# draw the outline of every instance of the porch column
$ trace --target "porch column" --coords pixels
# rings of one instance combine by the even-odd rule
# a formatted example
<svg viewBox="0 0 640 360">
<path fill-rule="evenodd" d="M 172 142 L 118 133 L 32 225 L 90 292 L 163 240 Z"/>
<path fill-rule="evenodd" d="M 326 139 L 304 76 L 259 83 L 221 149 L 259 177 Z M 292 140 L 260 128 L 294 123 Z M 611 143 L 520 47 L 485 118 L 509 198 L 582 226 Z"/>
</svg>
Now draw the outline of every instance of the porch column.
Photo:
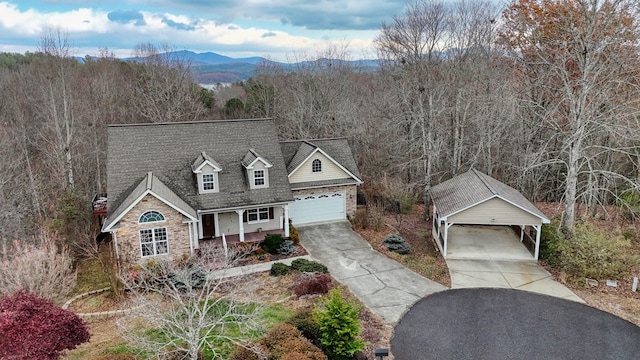
<svg viewBox="0 0 640 360">
<path fill-rule="evenodd" d="M 192 222 L 191 225 L 193 230 L 194 240 L 194 247 L 195 249 L 199 249 L 199 245 L 198 226 L 198 222 Z"/>
<path fill-rule="evenodd" d="M 116 264 L 119 269 L 120 267 L 120 258 L 119 253 L 117 236 L 116 231 L 111 231 L 112 239 L 112 241 L 114 248 L 116 259 Z"/>
<path fill-rule="evenodd" d="M 536 231 L 536 238 L 534 256 L 534 260 L 536 260 L 537 262 L 539 255 L 539 251 L 541 232 L 541 225 L 532 225 L 533 227 Z"/>
<path fill-rule="evenodd" d="M 524 237 L 524 235 L 525 225 L 522 225 L 520 226 L 521 230 L 520 237 L 520 241 L 522 244 Z"/>
<path fill-rule="evenodd" d="M 214 214 L 214 235 L 215 237 L 219 237 L 220 236 L 219 221 L 219 213 L 217 212 L 215 213 Z"/>
<path fill-rule="evenodd" d="M 244 229 L 243 218 L 243 214 L 245 210 L 236 210 L 237 214 L 238 214 L 239 226 L 239 238 L 240 242 L 244 242 Z"/>
<path fill-rule="evenodd" d="M 193 256 L 194 252 L 194 244 L 193 227 L 191 222 L 187 222 L 188 231 L 189 239 L 190 251 L 190 255 Z"/>
<path fill-rule="evenodd" d="M 289 222 L 288 209 L 288 205 L 283 205 L 284 215 L 284 222 L 283 227 L 284 225 L 284 231 L 285 237 L 289 237 L 290 236 L 289 229 Z"/>
<path fill-rule="evenodd" d="M 114 249 L 117 261 L 119 264 L 119 253 L 118 242 L 117 238 L 116 231 L 111 231 L 112 239 L 112 241 L 114 245 Z"/>
</svg>

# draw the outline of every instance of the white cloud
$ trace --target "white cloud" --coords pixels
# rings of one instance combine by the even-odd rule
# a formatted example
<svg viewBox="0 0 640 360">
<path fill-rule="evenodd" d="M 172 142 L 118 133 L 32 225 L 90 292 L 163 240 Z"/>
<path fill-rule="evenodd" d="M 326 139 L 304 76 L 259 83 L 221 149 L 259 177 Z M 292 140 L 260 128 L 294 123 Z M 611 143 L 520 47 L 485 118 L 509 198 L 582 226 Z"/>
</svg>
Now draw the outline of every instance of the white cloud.
<svg viewBox="0 0 640 360">
<path fill-rule="evenodd" d="M 296 34 L 289 31 L 283 31 L 280 21 L 273 22 L 273 28 L 263 21 L 257 26 L 241 25 L 233 22 L 223 23 L 208 19 L 191 17 L 183 14 L 137 10 L 142 16 L 144 21 L 110 21 L 109 16 L 112 10 L 97 10 L 89 8 L 79 8 L 67 11 L 43 12 L 32 8 L 24 10 L 11 3 L 0 1 L 0 30 L 3 34 L 0 44 L 0 51 L 24 51 L 25 47 L 34 43 L 33 52 L 40 36 L 48 28 L 57 28 L 66 33 L 78 52 L 95 55 L 99 48 L 108 48 L 119 56 L 130 56 L 133 48 L 138 44 L 149 42 L 155 44 L 168 43 L 178 49 L 187 49 L 199 52 L 212 51 L 231 56 L 269 56 L 275 60 L 285 60 L 287 55 L 293 52 L 321 48 L 327 46 L 327 38 L 336 41 L 346 40 L 350 45 L 354 57 L 361 57 L 361 52 L 371 50 L 373 36 L 371 31 L 353 32 L 323 31 L 313 32 L 306 30 Z M 296 31 L 296 27 L 286 27 L 292 31 Z"/>
</svg>

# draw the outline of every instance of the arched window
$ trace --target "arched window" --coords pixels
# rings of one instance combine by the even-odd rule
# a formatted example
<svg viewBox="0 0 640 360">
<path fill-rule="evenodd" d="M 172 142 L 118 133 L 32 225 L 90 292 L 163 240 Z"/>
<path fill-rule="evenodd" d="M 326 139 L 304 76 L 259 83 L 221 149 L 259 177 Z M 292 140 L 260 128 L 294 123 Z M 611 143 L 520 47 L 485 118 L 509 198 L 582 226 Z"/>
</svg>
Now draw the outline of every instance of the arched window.
<svg viewBox="0 0 640 360">
<path fill-rule="evenodd" d="M 156 222 L 165 221 L 165 219 L 163 215 L 157 211 L 152 210 L 146 212 L 141 215 L 139 219 L 139 223 L 145 223 Z"/>
<path fill-rule="evenodd" d="M 322 163 L 320 159 L 314 159 L 312 163 L 312 172 L 321 172 L 322 170 Z"/>
</svg>

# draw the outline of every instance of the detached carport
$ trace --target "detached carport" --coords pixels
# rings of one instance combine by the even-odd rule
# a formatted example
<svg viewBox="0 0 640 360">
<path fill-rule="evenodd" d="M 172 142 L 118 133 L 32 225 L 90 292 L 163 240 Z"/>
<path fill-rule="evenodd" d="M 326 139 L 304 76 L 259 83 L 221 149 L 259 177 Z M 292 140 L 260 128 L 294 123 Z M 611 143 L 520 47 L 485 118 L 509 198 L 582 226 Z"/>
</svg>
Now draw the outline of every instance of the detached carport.
<svg viewBox="0 0 640 360">
<path fill-rule="evenodd" d="M 433 206 L 433 235 L 444 257 L 447 257 L 448 245 L 451 225 L 479 225 L 508 226 L 515 229 L 519 229 L 520 239 L 533 254 L 533 258 L 537 261 L 539 253 L 540 237 L 542 223 L 550 223 L 548 218 L 519 192 L 511 187 L 475 169 L 471 169 L 465 173 L 432 187 L 430 193 Z M 531 230 L 535 230 L 535 240 L 532 235 Z"/>
</svg>

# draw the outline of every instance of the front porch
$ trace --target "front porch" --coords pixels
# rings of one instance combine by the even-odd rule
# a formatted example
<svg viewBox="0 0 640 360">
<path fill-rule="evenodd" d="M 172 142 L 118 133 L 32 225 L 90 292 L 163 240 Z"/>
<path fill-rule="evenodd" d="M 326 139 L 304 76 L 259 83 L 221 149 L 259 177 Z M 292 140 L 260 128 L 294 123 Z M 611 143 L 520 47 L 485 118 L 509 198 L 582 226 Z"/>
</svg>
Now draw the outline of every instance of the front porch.
<svg viewBox="0 0 640 360">
<path fill-rule="evenodd" d="M 196 233 L 196 249 L 199 243 L 213 242 L 222 243 L 222 237 L 225 237 L 227 244 L 246 242 L 259 242 L 263 240 L 265 235 L 275 233 L 283 235 L 285 237 L 289 237 L 289 227 L 288 204 L 273 204 L 273 206 L 265 205 L 258 207 L 254 207 L 234 210 L 203 212 L 199 213 L 198 229 Z"/>
<path fill-rule="evenodd" d="M 235 234 L 225 235 L 224 237 L 228 245 L 236 244 L 241 242 L 248 243 L 257 243 L 262 242 L 267 234 L 279 234 L 283 236 L 283 237 L 287 237 L 283 229 L 275 229 L 273 230 L 265 230 L 260 232 L 256 232 L 244 233 L 244 241 L 240 241 L 240 234 Z M 222 236 L 215 236 L 217 237 L 204 238 L 199 240 L 200 246 L 214 246 L 222 244 Z"/>
</svg>

